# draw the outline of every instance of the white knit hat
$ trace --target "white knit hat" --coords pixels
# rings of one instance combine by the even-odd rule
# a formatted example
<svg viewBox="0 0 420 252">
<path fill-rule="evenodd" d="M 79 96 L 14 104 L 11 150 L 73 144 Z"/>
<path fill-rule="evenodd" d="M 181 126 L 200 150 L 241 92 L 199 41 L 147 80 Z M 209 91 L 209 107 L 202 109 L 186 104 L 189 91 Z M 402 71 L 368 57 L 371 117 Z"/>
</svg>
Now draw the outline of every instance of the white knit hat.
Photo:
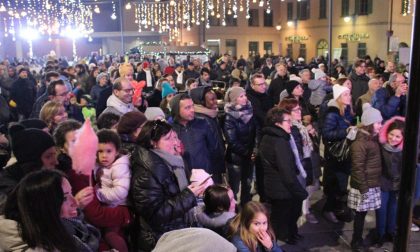
<svg viewBox="0 0 420 252">
<path fill-rule="evenodd" d="M 321 78 L 326 76 L 326 75 L 321 69 L 313 68 L 312 71 L 313 72 L 315 76 L 314 77 L 315 80 L 319 80 Z"/>
<path fill-rule="evenodd" d="M 383 120 L 380 111 L 372 107 L 370 103 L 364 103 L 363 106 L 363 112 L 361 118 L 361 123 L 365 126 L 367 126 L 378 122 L 382 122 Z"/>
<path fill-rule="evenodd" d="M 350 88 L 349 90 L 347 87 L 339 85 L 340 84 L 335 84 L 333 87 L 333 96 L 334 100 L 337 100 L 343 92 L 348 91 L 350 92 Z"/>
</svg>

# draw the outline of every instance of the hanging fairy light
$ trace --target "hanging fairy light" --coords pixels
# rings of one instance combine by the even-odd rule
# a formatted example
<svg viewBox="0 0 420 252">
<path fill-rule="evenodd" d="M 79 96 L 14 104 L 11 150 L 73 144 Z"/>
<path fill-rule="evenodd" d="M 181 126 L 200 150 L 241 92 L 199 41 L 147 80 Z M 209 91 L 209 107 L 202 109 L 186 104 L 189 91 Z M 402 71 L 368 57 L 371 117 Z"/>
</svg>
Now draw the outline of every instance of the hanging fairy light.
<svg viewBox="0 0 420 252">
<path fill-rule="evenodd" d="M 246 13 L 246 19 L 249 19 L 250 17 L 250 0 L 246 0 L 246 11 L 247 15 Z"/>
<path fill-rule="evenodd" d="M 267 3 L 266 13 L 269 14 L 271 13 L 271 0 L 267 0 L 267 1 L 266 5 Z"/>
<path fill-rule="evenodd" d="M 117 16 L 116 15 L 116 5 L 114 1 L 112 1 L 112 12 L 111 16 L 110 16 L 112 20 L 116 20 Z"/>
<path fill-rule="evenodd" d="M 402 7 L 401 14 L 404 16 L 406 16 L 409 12 L 408 13 L 409 5 L 410 0 L 402 0 Z"/>
<path fill-rule="evenodd" d="M 222 18 L 222 26 L 226 26 L 226 1 L 223 1 L 222 6 L 223 17 Z"/>
</svg>

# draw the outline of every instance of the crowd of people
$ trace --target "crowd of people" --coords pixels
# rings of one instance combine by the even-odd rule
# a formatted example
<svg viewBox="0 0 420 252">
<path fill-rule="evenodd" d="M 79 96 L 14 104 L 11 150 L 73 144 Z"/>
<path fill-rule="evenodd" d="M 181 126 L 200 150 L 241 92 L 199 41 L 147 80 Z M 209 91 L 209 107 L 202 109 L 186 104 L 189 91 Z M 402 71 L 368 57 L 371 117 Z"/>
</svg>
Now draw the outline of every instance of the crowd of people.
<svg viewBox="0 0 420 252">
<path fill-rule="evenodd" d="M 325 58 L 320 57 L 307 64 L 301 57 L 296 62 L 289 58 L 275 57 L 244 59 L 225 55 L 203 62 L 193 58 L 178 63 L 174 58 L 131 58 L 124 62 L 104 60 L 94 55 L 88 60 L 70 66 L 65 60 L 49 58 L 38 73 L 27 63 L 3 61 L 0 65 L 0 164 L 3 168 L 0 173 L 0 247 L 6 251 L 124 251 L 164 251 L 180 249 L 180 251 L 266 251 L 281 252 L 279 240 L 292 245 L 297 244 L 304 237 L 299 233 L 298 219 L 317 226 L 319 217 L 311 209 L 311 198 L 321 187 L 326 198 L 322 216 L 332 223 L 355 222 L 351 246 L 354 251 L 363 251 L 363 232 L 366 213 L 374 209 L 376 213 L 376 245 L 380 247 L 386 242 L 392 242 L 396 233 L 397 199 L 401 173 L 408 72 L 393 62 L 367 56 L 348 66 L 336 59 L 328 70 Z M 95 161 L 86 173 L 79 167 L 87 165 L 93 154 Z M 411 230 L 418 231 L 414 223 Z"/>
</svg>

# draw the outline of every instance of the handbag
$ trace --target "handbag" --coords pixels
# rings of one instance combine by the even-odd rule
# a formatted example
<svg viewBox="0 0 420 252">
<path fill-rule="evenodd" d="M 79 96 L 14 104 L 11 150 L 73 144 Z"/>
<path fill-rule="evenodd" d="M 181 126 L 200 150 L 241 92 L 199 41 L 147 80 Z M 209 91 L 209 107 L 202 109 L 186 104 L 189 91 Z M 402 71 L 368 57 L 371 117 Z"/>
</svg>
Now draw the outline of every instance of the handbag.
<svg viewBox="0 0 420 252">
<path fill-rule="evenodd" d="M 340 141 L 329 143 L 328 146 L 329 153 L 336 159 L 340 162 L 348 160 L 348 159 L 350 156 L 350 140 L 346 138 Z"/>
</svg>

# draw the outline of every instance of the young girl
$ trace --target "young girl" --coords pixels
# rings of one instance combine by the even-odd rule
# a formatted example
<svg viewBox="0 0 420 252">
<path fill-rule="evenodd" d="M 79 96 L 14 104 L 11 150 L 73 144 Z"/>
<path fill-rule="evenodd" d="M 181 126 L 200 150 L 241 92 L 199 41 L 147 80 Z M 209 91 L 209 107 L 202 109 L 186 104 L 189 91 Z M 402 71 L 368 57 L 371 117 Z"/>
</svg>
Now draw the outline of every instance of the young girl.
<svg viewBox="0 0 420 252">
<path fill-rule="evenodd" d="M 396 116 L 387 121 L 384 125 L 379 135 L 379 140 L 381 144 L 382 165 L 381 188 L 381 207 L 376 210 L 376 227 L 378 235 L 378 245 L 381 247 L 384 241 L 392 241 L 396 231 L 396 221 L 397 197 L 400 185 L 400 181 L 402 164 L 402 151 L 404 134 L 405 120 L 403 117 Z"/>
<path fill-rule="evenodd" d="M 232 192 L 230 198 L 229 192 L 231 189 L 221 185 L 211 185 L 205 190 L 204 195 L 204 203 L 205 205 L 202 209 L 203 211 L 197 215 L 198 222 L 204 227 L 212 230 L 224 237 L 226 237 L 226 225 L 230 219 L 236 216 L 235 210 L 235 206 L 236 202 L 234 198 Z"/>
<path fill-rule="evenodd" d="M 60 103 L 53 101 L 48 101 L 48 102 L 44 104 L 40 112 L 40 119 L 44 121 L 48 126 L 49 131 L 52 135 L 54 131 L 54 130 L 58 124 L 67 120 L 68 116 L 64 106 Z"/>
<path fill-rule="evenodd" d="M 95 169 L 95 177 L 97 178 L 96 195 L 99 200 L 111 207 L 122 205 L 127 205 L 127 197 L 129 189 L 131 176 L 129 166 L 129 155 L 122 155 L 119 153 L 121 144 L 121 141 L 117 133 L 111 130 L 101 130 L 97 133 L 99 142 L 97 159 L 98 165 Z M 111 247 L 121 252 L 124 251 L 128 251 L 127 246 L 122 233 L 121 227 L 114 227 L 104 229 L 104 239 Z"/>
<path fill-rule="evenodd" d="M 381 163 L 380 147 L 377 140 L 377 136 L 381 127 L 382 119 L 381 113 L 376 109 L 372 107 L 368 102 L 363 105 L 363 113 L 361 119 L 362 126 L 358 130 L 356 137 L 350 148 L 351 158 L 351 168 L 350 189 L 348 199 L 348 207 L 355 210 L 354 224 L 354 228 L 351 246 L 354 251 L 362 251 L 363 247 L 363 240 L 362 236 L 363 232 L 365 217 L 368 211 L 378 209 L 381 205 L 380 189 Z"/>
<path fill-rule="evenodd" d="M 282 252 L 281 248 L 277 245 L 275 236 L 268 219 L 268 214 L 266 209 L 260 202 L 250 201 L 245 205 L 240 213 L 233 220 L 230 226 L 230 230 L 231 241 L 239 251 L 237 252 L 262 252 L 266 251 L 277 252 Z"/>
</svg>

